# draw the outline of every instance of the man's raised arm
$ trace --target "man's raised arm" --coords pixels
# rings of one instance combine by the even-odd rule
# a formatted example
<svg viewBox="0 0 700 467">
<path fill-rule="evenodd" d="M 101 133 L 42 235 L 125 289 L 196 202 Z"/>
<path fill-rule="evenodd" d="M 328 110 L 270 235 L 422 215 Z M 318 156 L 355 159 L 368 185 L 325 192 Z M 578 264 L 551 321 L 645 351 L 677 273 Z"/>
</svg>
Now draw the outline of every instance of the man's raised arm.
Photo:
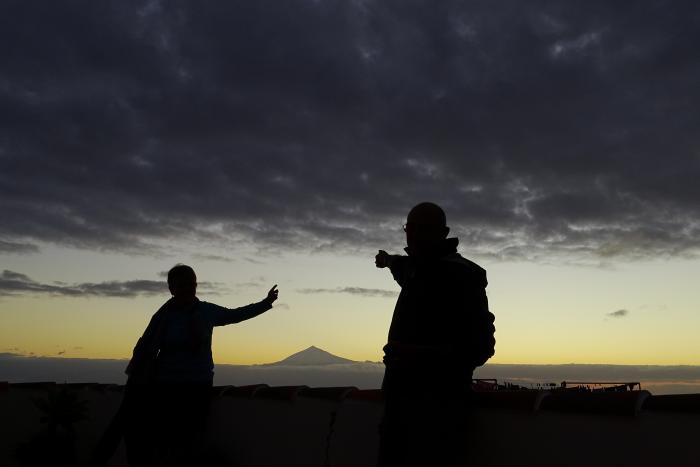
<svg viewBox="0 0 700 467">
<path fill-rule="evenodd" d="M 375 257 L 375 264 L 377 268 L 389 268 L 394 278 L 399 285 L 403 287 L 406 279 L 409 261 L 409 257 L 401 255 L 391 255 L 383 250 L 379 250 L 377 255 Z"/>
</svg>

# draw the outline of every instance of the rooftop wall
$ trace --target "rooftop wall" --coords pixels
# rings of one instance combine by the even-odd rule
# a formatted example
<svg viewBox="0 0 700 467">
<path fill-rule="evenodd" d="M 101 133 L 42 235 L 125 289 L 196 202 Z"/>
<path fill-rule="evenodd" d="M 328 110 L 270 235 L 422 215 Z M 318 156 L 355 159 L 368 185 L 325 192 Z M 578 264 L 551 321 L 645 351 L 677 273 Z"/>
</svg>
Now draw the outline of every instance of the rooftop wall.
<svg viewBox="0 0 700 467">
<path fill-rule="evenodd" d="M 695 445 L 700 425 L 700 395 L 652 396 L 646 391 L 610 393 L 524 391 L 478 393 L 472 423 L 475 435 L 464 443 L 480 466 L 530 465 L 611 466 L 629 465 L 646 466 L 698 466 Z M 378 425 L 383 409 L 380 392 L 343 388 L 271 387 L 259 385 L 243 387 L 220 387 L 215 390 L 206 438 L 209 454 L 224 466 L 350 466 L 374 466 L 378 444 Z M 46 398 L 48 390 L 65 385 L 35 384 L 0 385 L 0 466 L 19 466 L 13 451 L 15 447 L 42 429 L 40 412 L 31 398 Z M 118 385 L 68 385 L 70 391 L 86 404 L 90 418 L 76 424 L 77 459 L 85 459 L 120 404 L 123 388 Z M 126 465 L 122 445 L 108 465 L 115 467 Z"/>
</svg>

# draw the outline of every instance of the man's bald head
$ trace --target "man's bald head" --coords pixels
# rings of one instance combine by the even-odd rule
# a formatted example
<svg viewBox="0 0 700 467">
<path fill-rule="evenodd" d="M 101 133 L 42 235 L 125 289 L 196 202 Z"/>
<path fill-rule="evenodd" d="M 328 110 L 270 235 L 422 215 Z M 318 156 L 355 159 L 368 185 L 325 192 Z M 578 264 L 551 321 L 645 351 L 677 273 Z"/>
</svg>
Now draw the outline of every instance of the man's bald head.
<svg viewBox="0 0 700 467">
<path fill-rule="evenodd" d="M 412 224 L 437 227 L 446 227 L 446 216 L 443 209 L 435 203 L 427 202 L 422 202 L 412 208 L 407 217 L 407 224 Z"/>
<path fill-rule="evenodd" d="M 408 215 L 405 228 L 407 245 L 410 252 L 415 255 L 420 256 L 430 255 L 439 250 L 440 246 L 449 233 L 449 229 L 446 225 L 446 217 L 444 211 L 437 204 L 429 202 L 423 202 L 412 208 Z"/>
</svg>

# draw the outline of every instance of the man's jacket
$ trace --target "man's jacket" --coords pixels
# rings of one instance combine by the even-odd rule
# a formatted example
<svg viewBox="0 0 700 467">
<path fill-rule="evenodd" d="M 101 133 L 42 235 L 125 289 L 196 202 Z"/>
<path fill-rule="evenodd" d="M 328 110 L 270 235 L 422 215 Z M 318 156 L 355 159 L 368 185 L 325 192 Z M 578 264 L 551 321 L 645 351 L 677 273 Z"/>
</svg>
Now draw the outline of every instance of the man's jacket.
<svg viewBox="0 0 700 467">
<path fill-rule="evenodd" d="M 428 257 L 416 258 L 407 250 L 410 256 L 394 256 L 390 265 L 391 273 L 402 288 L 394 310 L 384 357 L 388 375 L 391 370 L 411 379 L 411 374 L 418 378 L 430 374 L 448 379 L 452 377 L 470 381 L 473 370 L 484 363 L 494 354 L 495 340 L 494 316 L 489 310 L 485 289 L 487 285 L 486 270 L 459 255 L 456 250 L 458 239 L 450 238 L 445 241 L 440 249 Z"/>
</svg>

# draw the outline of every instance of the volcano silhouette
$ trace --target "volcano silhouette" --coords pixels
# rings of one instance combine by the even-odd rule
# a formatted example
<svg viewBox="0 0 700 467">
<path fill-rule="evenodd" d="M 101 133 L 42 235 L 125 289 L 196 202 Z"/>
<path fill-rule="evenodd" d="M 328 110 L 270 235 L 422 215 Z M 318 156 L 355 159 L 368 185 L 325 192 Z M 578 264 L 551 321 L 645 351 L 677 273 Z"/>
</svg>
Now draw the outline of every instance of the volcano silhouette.
<svg viewBox="0 0 700 467">
<path fill-rule="evenodd" d="M 310 346 L 309 348 L 293 354 L 282 360 L 268 365 L 278 365 L 301 366 L 341 364 L 350 363 L 356 363 L 355 361 L 337 356 L 314 346 Z"/>
</svg>

